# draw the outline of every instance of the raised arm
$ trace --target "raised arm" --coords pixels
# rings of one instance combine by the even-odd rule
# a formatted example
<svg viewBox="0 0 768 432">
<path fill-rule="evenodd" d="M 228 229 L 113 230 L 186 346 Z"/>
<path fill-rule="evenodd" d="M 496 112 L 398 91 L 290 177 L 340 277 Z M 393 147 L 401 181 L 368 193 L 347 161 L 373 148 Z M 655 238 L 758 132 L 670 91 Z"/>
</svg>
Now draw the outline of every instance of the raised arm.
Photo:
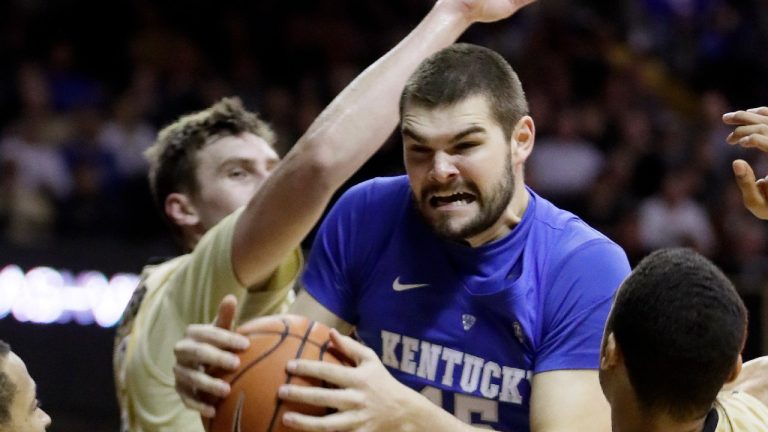
<svg viewBox="0 0 768 432">
<path fill-rule="evenodd" d="M 319 218 L 335 190 L 355 172 L 383 143 L 393 130 L 398 119 L 398 97 L 408 77 L 424 58 L 452 43 L 474 22 L 490 22 L 505 18 L 535 0 L 439 0 L 418 26 L 399 44 L 356 78 L 318 117 L 252 199 L 237 222 L 232 249 L 233 267 L 238 278 L 246 286 L 254 286 L 264 282 L 292 249 L 303 239 Z"/>
</svg>

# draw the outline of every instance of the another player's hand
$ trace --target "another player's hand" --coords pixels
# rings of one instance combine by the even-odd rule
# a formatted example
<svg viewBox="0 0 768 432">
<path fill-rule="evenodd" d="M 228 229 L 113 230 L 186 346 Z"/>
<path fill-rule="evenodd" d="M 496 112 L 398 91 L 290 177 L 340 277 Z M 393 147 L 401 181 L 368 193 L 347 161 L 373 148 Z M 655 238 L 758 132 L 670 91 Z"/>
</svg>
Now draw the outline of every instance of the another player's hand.
<svg viewBox="0 0 768 432">
<path fill-rule="evenodd" d="M 768 107 L 761 107 L 747 110 L 734 112 L 723 115 L 723 123 L 736 127 L 728 136 L 726 140 L 730 145 L 739 145 L 743 147 L 756 147 L 764 152 L 768 152 Z M 768 219 L 768 183 L 765 178 L 757 179 L 751 166 L 745 160 L 737 160 L 732 163 L 737 184 L 741 192 L 745 207 L 759 219 Z"/>
<path fill-rule="evenodd" d="M 336 348 L 354 362 L 356 366 L 351 367 L 310 360 L 296 360 L 288 363 L 287 371 L 294 374 L 323 380 L 339 387 L 333 388 L 309 387 L 289 384 L 281 386 L 278 396 L 283 400 L 336 409 L 337 412 L 321 417 L 310 416 L 294 412 L 286 412 L 283 417 L 283 423 L 294 429 L 308 431 L 388 431 L 397 430 L 407 423 L 410 409 L 416 405 L 408 401 L 420 396 L 412 390 L 397 381 L 385 368 L 374 351 L 351 338 L 331 330 L 331 341 Z"/>
<path fill-rule="evenodd" d="M 226 370 L 236 370 L 239 366 L 239 357 L 233 353 L 247 348 L 250 343 L 247 337 L 231 331 L 237 305 L 235 296 L 229 295 L 224 298 L 219 306 L 218 314 L 214 324 L 193 324 L 188 327 L 185 338 L 176 343 L 174 350 L 177 362 L 174 366 L 176 389 L 186 406 L 199 412 L 206 417 L 215 416 L 214 401 L 226 396 L 230 393 L 230 385 L 224 381 L 208 375 L 205 371 L 215 368 Z"/>
<path fill-rule="evenodd" d="M 507 18 L 525 6 L 534 2 L 536 0 L 438 0 L 438 6 L 444 5 L 452 8 L 456 8 L 468 18 L 470 22 L 492 22 Z"/>
</svg>

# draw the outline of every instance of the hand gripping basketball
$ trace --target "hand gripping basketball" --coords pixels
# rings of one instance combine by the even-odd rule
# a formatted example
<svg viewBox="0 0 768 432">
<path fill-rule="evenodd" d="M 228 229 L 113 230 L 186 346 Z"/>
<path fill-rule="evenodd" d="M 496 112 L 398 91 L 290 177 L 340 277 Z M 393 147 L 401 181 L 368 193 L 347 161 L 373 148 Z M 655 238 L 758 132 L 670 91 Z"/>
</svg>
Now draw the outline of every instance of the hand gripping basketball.
<svg viewBox="0 0 768 432">
<path fill-rule="evenodd" d="M 329 328 L 322 324 L 293 314 L 258 319 L 239 331 L 250 339 L 250 347 L 239 354 L 241 367 L 233 372 L 211 371 L 211 374 L 229 383 L 231 390 L 228 396 L 219 402 L 214 418 L 202 418 L 207 432 L 267 432 L 292 431 L 281 420 L 284 412 L 291 411 L 317 416 L 328 414 L 328 409 L 279 400 L 277 394 L 279 387 L 284 384 L 312 386 L 328 386 L 319 380 L 291 375 L 286 372 L 286 363 L 292 359 L 303 359 L 318 360 L 338 364 L 352 364 L 339 353 L 329 346 Z"/>
</svg>

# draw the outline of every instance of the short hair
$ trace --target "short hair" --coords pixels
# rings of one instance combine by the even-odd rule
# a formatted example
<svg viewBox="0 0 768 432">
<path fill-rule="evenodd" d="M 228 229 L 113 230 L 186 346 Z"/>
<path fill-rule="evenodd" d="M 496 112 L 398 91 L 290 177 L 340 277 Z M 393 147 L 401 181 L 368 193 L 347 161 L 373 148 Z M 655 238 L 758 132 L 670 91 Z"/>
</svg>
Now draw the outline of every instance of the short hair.
<svg viewBox="0 0 768 432">
<path fill-rule="evenodd" d="M 649 412 L 665 412 L 677 420 L 684 421 L 706 413 L 733 369 L 742 349 L 746 335 L 747 313 L 745 305 L 731 282 L 713 263 L 690 249 L 676 248 L 656 251 L 641 261 L 618 291 L 605 332 L 613 332 L 616 343 L 623 354 L 630 381 L 642 408 Z"/>
<path fill-rule="evenodd" d="M 154 200 L 165 218 L 164 205 L 165 200 L 170 193 L 181 192 L 195 194 L 199 189 L 196 177 L 197 162 L 196 158 L 197 152 L 214 139 L 238 135 L 242 133 L 253 133 L 274 146 L 275 134 L 268 124 L 259 118 L 258 114 L 246 110 L 238 97 L 221 98 L 221 100 L 204 110 L 183 116 L 168 126 L 161 130 L 155 143 L 145 151 L 145 156 L 149 163 L 149 183 Z"/>
<path fill-rule="evenodd" d="M 10 422 L 11 419 L 10 408 L 17 390 L 17 386 L 11 379 L 9 375 L 2 369 L 0 369 L 0 425 L 4 425 Z M 10 345 L 0 339 L 0 368 L 5 362 L 11 349 Z"/>
<path fill-rule="evenodd" d="M 515 124 L 530 110 L 519 78 L 507 61 L 499 54 L 487 48 L 465 43 L 458 43 L 450 46 L 434 54 L 422 62 L 408 80 L 401 94 L 400 103 L 400 111 L 401 119 L 407 106 L 416 105 L 431 108 L 452 105 L 472 96 L 484 96 L 488 101 L 491 113 L 509 139 Z"/>
</svg>

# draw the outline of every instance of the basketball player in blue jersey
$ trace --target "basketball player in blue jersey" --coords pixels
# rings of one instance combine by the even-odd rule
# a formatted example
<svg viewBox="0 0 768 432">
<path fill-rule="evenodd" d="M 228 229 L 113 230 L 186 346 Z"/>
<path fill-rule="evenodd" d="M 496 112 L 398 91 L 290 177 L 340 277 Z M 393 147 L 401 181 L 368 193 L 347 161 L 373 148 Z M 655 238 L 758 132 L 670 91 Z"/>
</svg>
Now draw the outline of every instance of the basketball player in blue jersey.
<svg viewBox="0 0 768 432">
<path fill-rule="evenodd" d="M 622 285 L 617 294 L 605 328 L 600 364 L 601 386 L 611 406 L 613 431 L 618 432 L 755 432 L 768 431 L 768 357 L 759 358 L 742 365 L 741 353 L 746 337 L 747 311 L 733 285 L 717 267 L 705 258 L 688 249 L 669 249 L 655 252 L 643 260 Z M 736 127 L 728 139 L 728 143 L 768 150 L 768 107 L 726 114 L 723 121 Z M 744 161 L 734 161 L 734 171 L 747 208 L 758 217 L 768 220 L 768 198 L 765 179 L 756 180 L 751 167 Z M 410 423 L 417 429 L 444 430 L 464 430 L 439 416 L 425 417 L 426 409 L 411 396 L 396 398 L 381 397 L 374 403 L 381 405 L 380 412 L 398 412 L 397 405 L 406 405 L 411 413 L 418 412 L 428 423 Z M 334 390 L 309 390 L 284 386 L 280 395 L 287 399 L 345 408 L 359 403 L 359 395 L 342 397 L 336 395 Z M 297 373 L 323 378 L 349 388 L 359 387 L 358 381 L 364 379 L 364 373 L 350 374 L 339 368 L 330 368 L 317 363 L 291 363 L 288 369 Z M 352 340 L 335 334 L 333 341 L 369 375 L 382 376 L 375 354 Z M 290 423 L 311 430 L 322 430 L 323 423 L 315 419 L 290 414 Z M 371 414 L 372 408 L 368 407 L 349 411 L 366 417 L 366 425 L 381 425 L 386 416 Z M 385 380 L 372 385 L 384 389 L 387 395 L 408 394 Z"/>
<path fill-rule="evenodd" d="M 573 215 L 560 210 L 525 186 L 522 168 L 534 145 L 535 129 L 518 77 L 500 55 L 479 46 L 460 44 L 442 50 L 422 63 L 406 84 L 400 104 L 407 176 L 375 179 L 352 188 L 337 203 L 319 230 L 304 277 L 305 289 L 291 310 L 325 322 L 345 332 L 353 327 L 368 349 L 347 338 L 335 337 L 335 342 L 356 361 L 357 367 L 335 367 L 309 361 L 290 365 L 292 373 L 318 376 L 337 385 L 340 389 L 284 387 L 280 397 L 336 408 L 337 412 L 325 417 L 306 417 L 291 412 L 283 420 L 294 428 L 308 430 L 474 430 L 474 426 L 514 431 L 610 431 L 609 409 L 599 387 L 597 370 L 601 337 L 613 294 L 630 269 L 626 257 L 618 246 Z"/>
<path fill-rule="evenodd" d="M 456 44 L 427 59 L 410 78 L 401 96 L 401 123 L 407 176 L 375 179 L 354 187 L 341 198 L 320 228 L 303 279 L 309 297 L 345 323 L 353 325 L 362 341 L 376 353 L 387 370 L 398 380 L 468 424 L 510 431 L 591 431 L 610 430 L 608 411 L 600 390 L 597 371 L 602 330 L 615 291 L 630 269 L 623 250 L 572 214 L 559 209 L 524 185 L 524 164 L 534 145 L 535 128 L 517 75 L 498 53 L 474 45 Z M 287 415 L 289 425 L 310 430 L 355 430 L 356 426 L 339 420 L 359 418 L 360 406 L 344 398 L 348 386 L 358 390 L 355 371 L 300 361 L 294 373 L 322 376 L 345 390 L 313 389 L 286 386 L 283 398 L 325 404 L 341 411 L 324 418 Z M 416 430 L 432 429 L 440 413 L 398 416 L 399 409 L 383 402 L 377 402 L 388 407 L 382 418 L 407 429 L 410 420 Z M 403 397 L 400 407 L 424 406 Z"/>
</svg>

